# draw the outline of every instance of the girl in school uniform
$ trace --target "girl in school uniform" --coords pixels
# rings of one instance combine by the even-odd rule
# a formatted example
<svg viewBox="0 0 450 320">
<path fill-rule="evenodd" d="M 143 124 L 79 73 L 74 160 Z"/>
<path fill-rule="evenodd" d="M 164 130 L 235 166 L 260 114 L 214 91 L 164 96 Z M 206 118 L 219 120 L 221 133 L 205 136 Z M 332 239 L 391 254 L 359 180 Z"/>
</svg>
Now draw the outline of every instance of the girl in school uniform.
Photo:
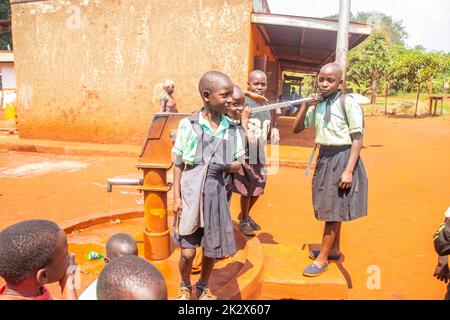
<svg viewBox="0 0 450 320">
<path fill-rule="evenodd" d="M 214 265 L 215 259 L 233 255 L 236 251 L 236 246 L 230 212 L 225 188 L 224 173 L 237 171 L 240 166 L 236 160 L 245 155 L 245 150 L 237 128 L 225 118 L 224 113 L 232 102 L 233 84 L 229 77 L 222 73 L 211 71 L 202 76 L 199 85 L 199 90 L 204 102 L 204 107 L 192 116 L 180 121 L 174 146 L 172 150 L 176 157 L 174 175 L 174 212 L 176 216 L 174 227 L 174 240 L 181 249 L 181 253 L 179 265 L 181 278 L 178 300 L 187 300 L 191 298 L 192 288 L 190 280 L 191 271 L 197 248 L 202 247 L 203 253 L 200 279 L 196 286 L 197 298 L 201 300 L 213 300 L 217 298 L 209 290 L 208 281 Z"/>
<path fill-rule="evenodd" d="M 255 236 L 257 231 L 261 230 L 261 226 L 250 216 L 250 211 L 264 192 L 267 179 L 267 175 L 266 158 L 264 149 L 267 142 L 267 138 L 272 122 L 272 117 L 269 111 L 254 114 L 247 122 L 246 126 L 242 125 L 245 129 L 247 138 L 246 142 L 248 157 L 238 172 L 234 174 L 233 185 L 233 192 L 240 195 L 241 212 L 238 217 L 240 221 L 239 224 L 241 232 L 247 236 Z M 249 74 L 248 81 L 249 91 L 259 96 L 264 96 L 267 89 L 267 77 L 265 73 L 259 70 L 254 70 Z M 251 96 L 246 96 L 244 104 L 252 109 L 256 109 L 262 106 L 261 101 L 257 101 Z"/>
<path fill-rule="evenodd" d="M 363 125 L 363 115 L 361 107 L 350 97 L 342 96 L 339 90 L 339 86 L 342 82 L 342 69 L 336 63 L 330 63 L 321 68 L 318 78 L 318 84 L 322 101 L 316 106 L 311 108 L 304 105 L 298 115 L 294 124 L 293 131 L 297 133 L 311 126 L 315 126 L 316 132 L 316 145 L 320 145 L 320 149 L 312 182 L 312 194 L 315 217 L 325 223 L 321 249 L 310 251 L 310 258 L 316 260 L 303 270 L 303 275 L 311 277 L 318 276 L 328 269 L 328 261 L 339 260 L 341 256 L 340 243 L 341 223 L 345 221 L 351 221 L 367 215 L 368 180 L 360 154 L 362 145 Z"/>
</svg>

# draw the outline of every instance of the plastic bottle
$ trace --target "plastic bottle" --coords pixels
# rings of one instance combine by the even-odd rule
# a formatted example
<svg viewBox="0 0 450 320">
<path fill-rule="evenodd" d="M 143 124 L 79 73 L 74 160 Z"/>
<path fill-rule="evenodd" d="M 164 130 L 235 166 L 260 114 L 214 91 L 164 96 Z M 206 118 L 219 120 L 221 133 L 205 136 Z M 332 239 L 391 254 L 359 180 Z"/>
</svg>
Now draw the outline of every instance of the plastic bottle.
<svg viewBox="0 0 450 320">
<path fill-rule="evenodd" d="M 100 259 L 105 258 L 103 257 L 105 256 L 100 253 L 94 251 L 90 251 L 87 256 L 89 261 L 99 260 Z"/>
</svg>

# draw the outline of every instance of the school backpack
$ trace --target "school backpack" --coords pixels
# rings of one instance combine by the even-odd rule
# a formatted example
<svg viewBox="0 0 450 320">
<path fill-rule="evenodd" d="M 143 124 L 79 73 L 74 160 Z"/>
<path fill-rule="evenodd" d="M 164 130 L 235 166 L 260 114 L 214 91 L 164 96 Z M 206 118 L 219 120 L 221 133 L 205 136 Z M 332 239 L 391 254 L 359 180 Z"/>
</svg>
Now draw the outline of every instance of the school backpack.
<svg viewBox="0 0 450 320">
<path fill-rule="evenodd" d="M 339 98 L 339 104 L 342 112 L 345 118 L 345 123 L 346 121 L 347 126 L 349 126 L 349 123 L 345 106 L 345 101 L 347 97 L 354 99 L 352 95 L 350 94 L 346 95 L 341 95 Z M 363 132 L 365 128 L 364 112 L 364 109 L 358 104 L 358 105 L 361 109 L 363 118 Z"/>
</svg>

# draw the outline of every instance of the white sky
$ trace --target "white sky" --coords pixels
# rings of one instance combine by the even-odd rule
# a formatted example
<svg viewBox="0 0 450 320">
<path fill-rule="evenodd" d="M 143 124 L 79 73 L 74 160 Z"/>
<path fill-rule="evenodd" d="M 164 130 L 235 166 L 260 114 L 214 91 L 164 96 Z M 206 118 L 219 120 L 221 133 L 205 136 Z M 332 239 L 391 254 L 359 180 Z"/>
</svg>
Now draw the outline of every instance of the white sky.
<svg viewBox="0 0 450 320">
<path fill-rule="evenodd" d="M 431 52 L 432 50 L 450 52 L 450 0 L 445 0 L 351 0 L 351 10 L 354 15 L 360 11 L 378 11 L 394 18 L 394 20 L 402 20 L 403 23 L 409 36 L 406 41 L 407 46 L 412 47 L 417 45 L 421 45 Z M 323 17 L 339 13 L 339 0 L 267 0 L 272 14 L 273 13 L 315 17 Z"/>
</svg>

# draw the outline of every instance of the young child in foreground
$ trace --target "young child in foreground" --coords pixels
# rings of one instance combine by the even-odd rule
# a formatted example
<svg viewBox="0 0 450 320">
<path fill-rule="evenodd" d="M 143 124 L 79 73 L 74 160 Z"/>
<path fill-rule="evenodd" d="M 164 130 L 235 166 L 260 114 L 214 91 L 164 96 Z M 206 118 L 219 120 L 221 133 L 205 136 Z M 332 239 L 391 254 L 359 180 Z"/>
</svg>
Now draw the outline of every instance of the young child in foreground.
<svg viewBox="0 0 450 320">
<path fill-rule="evenodd" d="M 450 254 L 450 206 L 445 213 L 445 219 L 438 229 L 435 233 L 433 238 L 435 250 L 438 255 L 438 263 L 435 269 L 434 275 L 438 280 L 442 281 L 447 284 L 447 291 L 444 298 L 446 300 L 450 300 L 450 274 L 448 257 Z"/>
<path fill-rule="evenodd" d="M 66 233 L 55 223 L 47 220 L 28 220 L 8 227 L 0 233 L 0 275 L 7 283 L 0 288 L 0 300 L 53 300 L 52 296 L 45 285 L 59 281 L 62 297 L 67 300 L 78 300 L 75 288 L 75 275 L 77 267 L 75 263 L 75 255 L 69 255 Z"/>
<path fill-rule="evenodd" d="M 123 256 L 138 256 L 138 249 L 136 241 L 129 235 L 124 233 L 120 233 L 114 235 L 109 238 L 106 244 L 106 256 L 104 260 L 106 264 L 114 260 Z M 91 285 L 79 296 L 79 300 L 97 300 L 97 296 L 96 291 L 98 278 L 91 283 Z"/>
<path fill-rule="evenodd" d="M 228 121 L 237 126 L 237 130 L 239 130 L 243 145 L 245 145 L 246 130 L 248 127 L 248 123 L 251 110 L 248 106 L 244 108 L 245 96 L 250 96 L 254 99 L 265 102 L 267 99 L 264 97 L 251 92 L 242 90 L 239 86 L 235 85 L 234 84 L 231 105 L 226 110 L 226 117 Z M 225 186 L 227 194 L 227 200 L 230 205 L 232 195 L 233 181 L 233 174 L 228 172 L 224 173 Z M 201 262 L 202 250 L 198 250 L 196 254 L 192 267 L 192 274 L 196 274 L 201 272 Z M 227 258 L 228 256 L 222 257 Z"/>
<path fill-rule="evenodd" d="M 130 255 L 117 258 L 108 263 L 100 273 L 97 284 L 97 294 L 98 300 L 167 300 L 167 287 L 164 279 L 160 271 L 148 261 L 140 257 Z"/>
<path fill-rule="evenodd" d="M 191 298 L 192 289 L 190 278 L 193 261 L 198 247 L 203 247 L 202 263 L 200 279 L 196 286 L 197 298 L 201 300 L 212 300 L 216 298 L 209 289 L 208 282 L 216 258 L 222 258 L 234 254 L 236 250 L 236 245 L 225 187 L 224 172 L 233 172 L 239 169 L 239 163 L 234 161 L 242 157 L 245 153 L 237 127 L 227 120 L 224 114 L 232 103 L 233 83 L 229 77 L 220 72 L 210 71 L 203 75 L 199 83 L 199 92 L 203 101 L 203 108 L 192 116 L 184 119 L 179 124 L 176 140 L 172 151 L 176 157 L 174 173 L 174 212 L 176 217 L 174 227 L 174 238 L 181 251 L 179 266 L 181 278 L 178 300 L 187 300 Z"/>
</svg>

